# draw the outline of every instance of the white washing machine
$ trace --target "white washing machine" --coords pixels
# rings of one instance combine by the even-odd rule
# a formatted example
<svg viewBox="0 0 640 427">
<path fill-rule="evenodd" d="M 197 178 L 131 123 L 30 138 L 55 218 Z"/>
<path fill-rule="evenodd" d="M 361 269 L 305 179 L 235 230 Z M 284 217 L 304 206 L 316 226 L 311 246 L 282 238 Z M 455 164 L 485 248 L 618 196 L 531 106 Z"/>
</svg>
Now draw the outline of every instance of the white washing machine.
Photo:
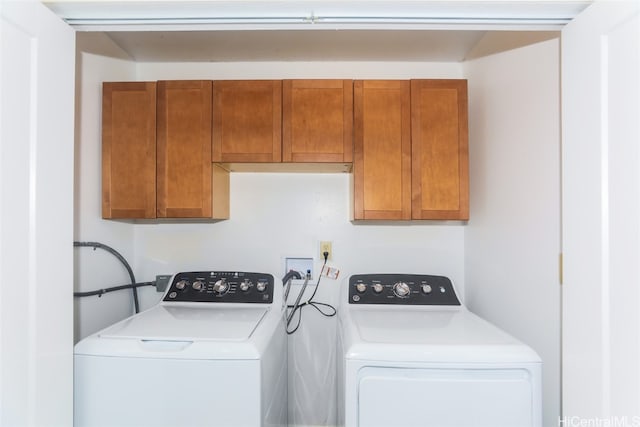
<svg viewBox="0 0 640 427">
<path fill-rule="evenodd" d="M 339 424 L 351 427 L 395 426 L 448 427 L 522 427 L 541 426 L 541 360 L 533 350 L 501 330 L 470 312 L 460 303 L 448 278 L 440 276 L 405 274 L 362 274 L 345 279 L 339 312 L 338 365 L 338 392 Z"/>
<path fill-rule="evenodd" d="M 206 271 L 179 273 L 174 276 L 160 303 L 147 311 L 137 314 L 80 341 L 74 350 L 74 423 L 76 427 L 103 426 L 107 427 L 142 426 L 158 427 L 223 426 L 228 427 L 283 426 L 287 425 L 287 352 L 283 316 L 282 286 L 277 286 L 272 275 L 259 273 Z"/>
</svg>

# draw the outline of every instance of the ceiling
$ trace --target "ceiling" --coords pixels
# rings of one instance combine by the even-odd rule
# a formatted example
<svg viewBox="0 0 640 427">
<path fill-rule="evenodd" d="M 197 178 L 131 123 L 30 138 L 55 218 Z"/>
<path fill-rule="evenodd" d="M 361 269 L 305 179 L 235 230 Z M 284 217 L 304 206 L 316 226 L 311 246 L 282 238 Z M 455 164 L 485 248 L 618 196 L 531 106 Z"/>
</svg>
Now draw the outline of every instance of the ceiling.
<svg viewBox="0 0 640 427">
<path fill-rule="evenodd" d="M 411 61 L 456 62 L 464 60 L 466 55 L 484 35 L 484 31 L 401 30 L 322 30 L 318 31 L 298 30 L 234 30 L 228 31 L 152 31 L 138 32 L 134 31 L 108 32 L 108 36 L 134 59 L 143 62 L 234 62 L 257 61 Z"/>
<path fill-rule="evenodd" d="M 455 62 L 468 59 L 473 50 L 487 50 L 486 36 L 505 47 L 523 38 L 516 33 L 548 31 L 556 32 L 589 4 L 589 0 L 375 0 L 140 0 L 125 1 L 105 0 L 44 0 L 51 9 L 80 32 L 103 32 L 134 60 L 146 62 L 234 62 L 257 61 L 377 61 Z"/>
</svg>

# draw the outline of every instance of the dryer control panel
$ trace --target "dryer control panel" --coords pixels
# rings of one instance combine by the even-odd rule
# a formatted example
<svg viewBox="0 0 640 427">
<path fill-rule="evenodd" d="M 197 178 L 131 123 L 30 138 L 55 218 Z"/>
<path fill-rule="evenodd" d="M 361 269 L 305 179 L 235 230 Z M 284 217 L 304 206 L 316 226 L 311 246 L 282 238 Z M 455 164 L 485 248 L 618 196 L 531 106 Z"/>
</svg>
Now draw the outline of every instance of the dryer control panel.
<svg viewBox="0 0 640 427">
<path fill-rule="evenodd" d="M 351 276 L 349 280 L 349 304 L 384 304 L 407 305 L 450 305 L 459 306 L 460 304 L 449 278 L 442 276 L 407 274 L 363 274 Z"/>
<path fill-rule="evenodd" d="M 268 304 L 273 302 L 274 284 L 274 278 L 271 274 L 248 272 L 233 272 L 205 271 L 203 272 L 183 272 L 175 275 L 169 288 L 165 294 L 163 301 L 228 303 L 263 303 Z"/>
</svg>

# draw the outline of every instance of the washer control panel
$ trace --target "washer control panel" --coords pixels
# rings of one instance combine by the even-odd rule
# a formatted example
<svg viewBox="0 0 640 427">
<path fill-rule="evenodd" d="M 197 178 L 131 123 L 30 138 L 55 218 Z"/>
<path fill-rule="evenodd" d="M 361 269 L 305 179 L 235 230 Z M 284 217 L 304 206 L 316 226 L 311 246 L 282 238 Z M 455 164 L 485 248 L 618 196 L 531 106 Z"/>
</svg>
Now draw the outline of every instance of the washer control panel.
<svg viewBox="0 0 640 427">
<path fill-rule="evenodd" d="M 407 274 L 363 274 L 351 276 L 349 280 L 349 304 L 384 304 L 407 305 L 460 305 L 452 284 L 449 278 L 442 276 Z"/>
<path fill-rule="evenodd" d="M 183 272 L 175 275 L 171 284 L 162 301 L 198 302 L 259 303 L 273 303 L 274 279 L 272 275 L 263 273 L 245 272 L 231 272 L 205 271 L 203 272 Z"/>
</svg>

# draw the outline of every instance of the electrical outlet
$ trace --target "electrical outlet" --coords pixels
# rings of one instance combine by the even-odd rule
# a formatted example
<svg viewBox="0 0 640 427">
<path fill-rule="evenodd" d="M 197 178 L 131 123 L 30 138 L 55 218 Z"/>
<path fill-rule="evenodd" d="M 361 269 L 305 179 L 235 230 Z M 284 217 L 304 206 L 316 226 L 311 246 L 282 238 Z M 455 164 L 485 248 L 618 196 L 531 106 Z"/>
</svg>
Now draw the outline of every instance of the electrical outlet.
<svg viewBox="0 0 640 427">
<path fill-rule="evenodd" d="M 332 258 L 332 242 L 330 241 L 321 241 L 320 244 L 320 259 L 323 263 L 324 259 L 324 252 L 327 252 L 328 254 L 327 260 L 331 260 Z"/>
</svg>

